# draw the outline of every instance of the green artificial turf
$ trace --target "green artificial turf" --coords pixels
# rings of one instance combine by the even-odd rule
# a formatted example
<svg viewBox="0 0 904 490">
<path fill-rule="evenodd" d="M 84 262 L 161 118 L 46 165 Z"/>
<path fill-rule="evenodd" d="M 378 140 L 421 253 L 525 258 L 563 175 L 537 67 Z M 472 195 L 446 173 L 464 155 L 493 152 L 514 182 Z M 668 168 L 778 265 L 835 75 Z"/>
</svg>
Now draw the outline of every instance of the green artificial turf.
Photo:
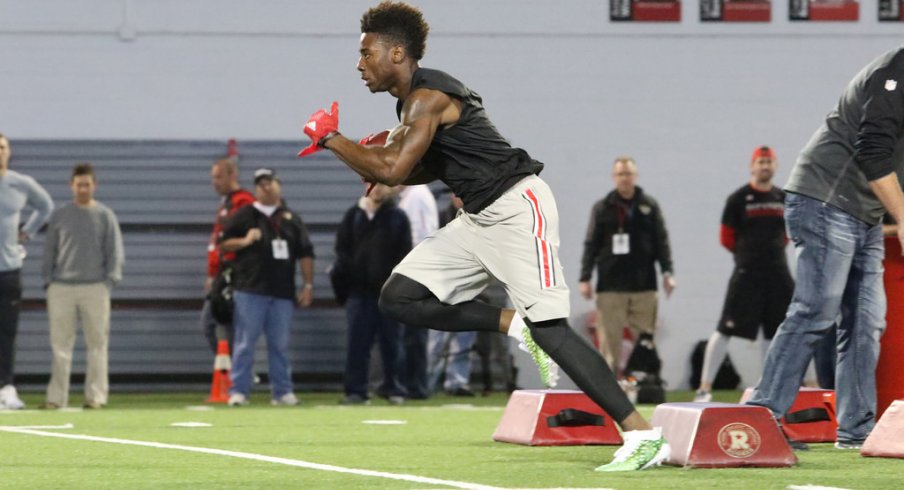
<svg viewBox="0 0 904 490">
<path fill-rule="evenodd" d="M 437 397 L 395 408 L 378 399 L 367 407 L 341 407 L 336 404 L 339 394 L 299 394 L 303 404 L 297 407 L 270 407 L 266 393 L 254 394 L 252 406 L 232 408 L 217 404 L 212 411 L 192 411 L 186 407 L 202 405 L 203 394 L 114 394 L 107 409 L 81 412 L 33 410 L 0 412 L 1 426 L 74 424 L 74 428 L 45 430 L 49 432 L 84 435 L 238 451 L 342 467 L 418 476 L 503 488 L 662 488 L 701 489 L 786 488 L 790 485 L 813 485 L 857 489 L 904 488 L 904 460 L 863 458 L 855 451 L 839 451 L 826 444 L 812 445 L 812 451 L 798 453 L 800 463 L 794 468 L 698 469 L 663 467 L 630 474 L 599 474 L 592 469 L 610 460 L 616 446 L 529 447 L 493 442 L 491 437 L 507 399 L 506 395 L 472 398 Z M 121 489 L 198 488 L 341 488 L 420 489 L 452 487 L 434 483 L 410 482 L 241 459 L 226 456 L 80 440 L 71 440 L 0 431 L 0 488 Z M 204 422 L 212 427 L 184 428 L 170 426 L 179 422 Z M 719 392 L 716 400 L 736 402 L 739 392 Z M 688 392 L 669 393 L 669 401 L 688 401 L 692 395 Z M 399 420 L 402 425 L 375 425 L 362 423 L 368 420 Z M 30 408 L 41 402 L 38 395 L 24 396 Z M 644 405 L 640 410 L 649 417 L 654 407 Z M 470 408 L 452 404 L 473 404 Z"/>
</svg>

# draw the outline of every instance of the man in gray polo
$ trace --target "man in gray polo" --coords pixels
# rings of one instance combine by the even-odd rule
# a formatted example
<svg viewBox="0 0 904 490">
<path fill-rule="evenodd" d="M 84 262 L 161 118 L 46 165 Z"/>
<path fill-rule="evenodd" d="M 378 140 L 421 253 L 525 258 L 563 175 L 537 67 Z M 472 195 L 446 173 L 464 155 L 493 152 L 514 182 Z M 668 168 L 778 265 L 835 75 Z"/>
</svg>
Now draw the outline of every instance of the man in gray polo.
<svg viewBox="0 0 904 490">
<path fill-rule="evenodd" d="M 70 182 L 74 202 L 55 210 L 49 219 L 43 259 L 42 275 L 47 289 L 47 303 L 50 326 L 50 340 L 53 353 L 52 371 L 43 408 L 59 408 L 67 405 L 72 357 L 77 323 L 81 321 L 86 347 L 87 367 L 84 386 L 84 408 L 98 409 L 106 405 L 108 397 L 108 360 L 107 355 L 110 326 L 110 293 L 113 286 L 121 280 L 124 257 L 121 233 L 117 219 L 113 211 L 93 198 L 96 182 L 93 166 L 87 162 L 75 166 Z"/>
<path fill-rule="evenodd" d="M 879 352 L 879 339 L 885 327 L 886 300 L 883 287 L 883 269 L 884 247 L 881 222 L 886 210 L 899 223 L 904 222 L 904 198 L 899 181 L 904 165 L 904 45 L 873 60 L 856 75 L 844 91 L 837 105 L 800 154 L 786 187 L 785 222 L 798 257 L 795 290 L 787 315 L 773 339 L 765 362 L 763 375 L 749 403 L 769 408 L 777 418 L 783 416 L 796 398 L 799 384 L 816 345 L 831 329 L 839 317 L 836 368 L 837 413 L 838 425 L 836 448 L 857 450 L 875 425 L 876 407 L 875 371 Z M 898 240 L 904 243 L 904 226 L 897 230 Z"/>
<path fill-rule="evenodd" d="M 19 397 L 14 384 L 14 363 L 15 343 L 22 290 L 21 273 L 25 251 L 23 244 L 36 234 L 47 219 L 53 208 L 53 203 L 48 193 L 31 177 L 8 169 L 11 156 L 10 141 L 0 133 L 0 409 L 22 409 L 25 405 Z M 34 210 L 24 225 L 20 227 L 22 212 L 26 206 Z"/>
</svg>

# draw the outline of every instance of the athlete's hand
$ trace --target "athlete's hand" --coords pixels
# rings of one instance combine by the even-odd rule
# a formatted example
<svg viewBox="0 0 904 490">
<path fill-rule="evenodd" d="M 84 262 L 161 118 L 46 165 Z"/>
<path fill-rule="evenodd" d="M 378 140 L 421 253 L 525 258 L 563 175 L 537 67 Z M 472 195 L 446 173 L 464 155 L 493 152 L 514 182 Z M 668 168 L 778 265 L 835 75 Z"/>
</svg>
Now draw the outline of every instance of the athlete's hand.
<svg viewBox="0 0 904 490">
<path fill-rule="evenodd" d="M 586 299 L 592 299 L 592 295 L 593 295 L 591 283 L 588 281 L 583 281 L 579 283 L 579 290 L 581 295 Z"/>
<path fill-rule="evenodd" d="M 312 143 L 298 154 L 299 157 L 303 157 L 323 149 L 323 144 L 330 138 L 338 133 L 338 119 L 339 115 L 338 106 L 338 102 L 333 101 L 329 114 L 322 109 L 315 112 L 308 120 L 304 126 L 303 132 L 311 139 Z"/>
</svg>

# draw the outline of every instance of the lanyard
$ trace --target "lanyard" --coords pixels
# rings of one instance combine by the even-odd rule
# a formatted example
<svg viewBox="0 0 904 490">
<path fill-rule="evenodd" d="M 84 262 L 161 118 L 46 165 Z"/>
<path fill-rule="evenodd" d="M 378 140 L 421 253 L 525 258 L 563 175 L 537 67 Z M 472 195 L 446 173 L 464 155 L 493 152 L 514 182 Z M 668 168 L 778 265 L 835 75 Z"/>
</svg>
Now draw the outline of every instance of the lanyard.
<svg viewBox="0 0 904 490">
<path fill-rule="evenodd" d="M 626 217 L 630 216 L 630 210 L 631 206 L 624 203 L 617 199 L 615 204 L 617 209 L 618 232 L 623 233 L 624 229 L 624 225 Z"/>
</svg>

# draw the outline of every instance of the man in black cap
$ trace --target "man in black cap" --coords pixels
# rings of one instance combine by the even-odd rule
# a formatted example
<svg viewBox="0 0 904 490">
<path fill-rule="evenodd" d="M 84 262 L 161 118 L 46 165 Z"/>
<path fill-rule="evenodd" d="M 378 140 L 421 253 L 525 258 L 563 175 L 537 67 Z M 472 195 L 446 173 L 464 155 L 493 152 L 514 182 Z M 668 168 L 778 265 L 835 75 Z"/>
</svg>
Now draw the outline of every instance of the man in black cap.
<svg viewBox="0 0 904 490">
<path fill-rule="evenodd" d="M 296 405 L 298 401 L 293 392 L 290 363 L 287 356 L 289 328 L 291 324 L 294 305 L 309 306 L 312 301 L 313 273 L 313 248 L 306 229 L 299 216 L 287 208 L 282 200 L 281 183 L 272 169 L 262 168 L 255 171 L 254 176 L 256 201 L 252 205 L 241 208 L 224 227 L 221 249 L 226 252 L 235 252 L 234 293 L 235 308 L 234 315 L 235 334 L 229 405 L 248 405 L 251 390 L 254 347 L 261 333 L 266 334 L 271 388 L 271 403 L 275 405 Z M 295 277 L 295 260 L 299 263 L 303 280 L 303 287 L 296 294 Z"/>
</svg>

